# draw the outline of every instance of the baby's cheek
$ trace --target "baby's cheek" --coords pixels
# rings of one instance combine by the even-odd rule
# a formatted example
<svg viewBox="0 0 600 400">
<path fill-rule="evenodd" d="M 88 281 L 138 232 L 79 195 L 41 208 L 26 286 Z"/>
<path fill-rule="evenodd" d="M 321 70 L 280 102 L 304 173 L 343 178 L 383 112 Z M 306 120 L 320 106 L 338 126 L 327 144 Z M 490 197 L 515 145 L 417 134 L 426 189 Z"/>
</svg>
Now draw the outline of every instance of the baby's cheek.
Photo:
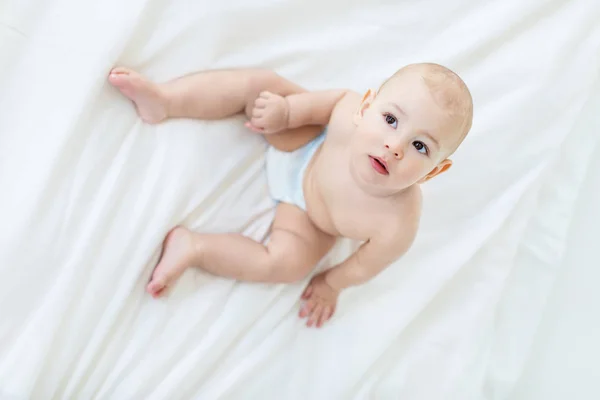
<svg viewBox="0 0 600 400">
<path fill-rule="evenodd" d="M 424 160 L 425 157 L 423 157 L 419 154 L 420 157 L 411 157 L 410 167 L 408 169 L 412 179 L 420 179 L 424 175 L 430 172 L 433 167 L 430 166 L 431 162 Z"/>
<path fill-rule="evenodd" d="M 360 151 L 360 150 L 364 151 L 366 147 L 374 142 L 374 139 L 371 134 L 370 134 L 366 132 L 359 132 L 359 134 L 355 135 L 353 139 L 354 148 Z"/>
</svg>

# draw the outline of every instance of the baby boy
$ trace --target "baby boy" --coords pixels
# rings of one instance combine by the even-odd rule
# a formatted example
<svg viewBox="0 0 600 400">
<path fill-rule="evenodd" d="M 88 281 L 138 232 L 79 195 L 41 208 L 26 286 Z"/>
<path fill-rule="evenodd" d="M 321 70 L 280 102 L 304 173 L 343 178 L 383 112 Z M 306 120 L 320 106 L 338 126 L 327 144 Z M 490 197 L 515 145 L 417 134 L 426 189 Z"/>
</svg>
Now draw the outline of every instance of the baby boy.
<svg viewBox="0 0 600 400">
<path fill-rule="evenodd" d="M 300 281 L 308 275 L 332 247 L 337 237 L 352 238 L 362 243 L 355 252 L 338 265 L 314 276 L 304 291 L 300 317 L 308 317 L 307 326 L 320 326 L 334 315 L 339 292 L 345 288 L 367 282 L 410 249 L 418 228 L 421 209 L 421 184 L 447 170 L 452 164 L 448 157 L 456 150 L 471 128 L 473 111 L 472 98 L 466 85 L 454 72 L 438 64 L 422 63 L 405 66 L 385 81 L 377 91 L 369 90 L 364 95 L 348 90 L 308 91 L 270 71 L 249 69 L 205 71 L 158 84 L 129 69 L 117 67 L 110 72 L 109 81 L 134 103 L 140 118 L 149 123 L 157 123 L 169 118 L 221 119 L 244 112 L 249 119 L 246 125 L 250 130 L 262 134 L 270 144 L 266 157 L 266 168 L 269 190 L 277 205 L 270 238 L 265 245 L 240 234 L 208 234 L 193 232 L 181 226 L 170 231 L 164 241 L 162 255 L 147 287 L 149 293 L 157 297 L 189 267 L 197 267 L 216 275 L 244 281 L 283 283 Z"/>
</svg>

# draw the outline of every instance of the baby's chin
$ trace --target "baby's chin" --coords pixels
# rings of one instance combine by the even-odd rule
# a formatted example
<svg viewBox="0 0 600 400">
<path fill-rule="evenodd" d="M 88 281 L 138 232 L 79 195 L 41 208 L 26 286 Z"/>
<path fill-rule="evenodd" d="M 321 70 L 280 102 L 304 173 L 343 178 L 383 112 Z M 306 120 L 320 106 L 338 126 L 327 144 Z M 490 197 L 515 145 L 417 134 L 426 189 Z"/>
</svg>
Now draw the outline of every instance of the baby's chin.
<svg viewBox="0 0 600 400">
<path fill-rule="evenodd" d="M 383 182 L 391 189 L 394 189 L 399 191 L 404 190 L 413 186 L 419 182 L 422 178 L 422 176 L 413 172 L 415 171 L 404 171 L 396 169 L 395 171 L 391 171 L 387 182 Z"/>
</svg>

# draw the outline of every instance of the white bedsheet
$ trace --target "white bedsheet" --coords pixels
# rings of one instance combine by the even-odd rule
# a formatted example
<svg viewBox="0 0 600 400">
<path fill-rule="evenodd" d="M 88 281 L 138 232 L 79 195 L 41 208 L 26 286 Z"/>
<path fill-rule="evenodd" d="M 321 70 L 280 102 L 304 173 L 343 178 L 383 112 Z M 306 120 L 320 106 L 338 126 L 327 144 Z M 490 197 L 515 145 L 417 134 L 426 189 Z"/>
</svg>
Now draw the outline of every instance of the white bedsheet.
<svg viewBox="0 0 600 400">
<path fill-rule="evenodd" d="M 520 1 L 428 0 L 419 2 L 316 0 L 242 1 L 126 0 L 0 0 L 0 190 L 0 397 L 19 399 L 505 399 L 518 379 L 564 250 L 567 226 L 598 136 L 592 111 L 584 108 L 598 89 L 600 62 L 600 4 L 595 0 Z M 240 231 L 256 239 L 265 237 L 274 209 L 265 189 L 262 139 L 245 131 L 240 119 L 210 123 L 180 119 L 152 127 L 137 120 L 133 107 L 105 82 L 108 71 L 115 65 L 131 66 L 160 81 L 203 69 L 251 66 L 269 67 L 309 88 L 350 87 L 361 90 L 374 86 L 404 64 L 418 61 L 437 61 L 457 70 L 470 86 L 475 100 L 475 120 L 472 133 L 454 158 L 454 169 L 426 185 L 422 228 L 412 251 L 373 282 L 344 292 L 336 317 L 324 330 L 309 330 L 296 316 L 302 284 L 285 286 L 236 283 L 190 270 L 166 300 L 153 300 L 143 292 L 165 233 L 178 222 L 203 231 Z"/>
</svg>

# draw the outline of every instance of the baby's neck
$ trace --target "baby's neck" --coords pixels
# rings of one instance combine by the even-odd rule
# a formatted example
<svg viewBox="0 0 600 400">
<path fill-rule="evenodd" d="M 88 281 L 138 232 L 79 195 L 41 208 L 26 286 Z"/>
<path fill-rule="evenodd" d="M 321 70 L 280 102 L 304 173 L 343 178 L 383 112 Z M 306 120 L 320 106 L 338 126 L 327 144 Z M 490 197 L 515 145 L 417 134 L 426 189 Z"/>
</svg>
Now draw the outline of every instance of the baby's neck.
<svg viewBox="0 0 600 400">
<path fill-rule="evenodd" d="M 374 198 L 379 198 L 383 199 L 386 198 L 394 200 L 401 199 L 405 197 L 414 195 L 415 192 L 419 192 L 420 188 L 418 184 L 415 184 L 405 188 L 398 190 L 392 190 L 388 188 L 382 187 L 376 187 L 364 189 L 365 194 Z"/>
</svg>

